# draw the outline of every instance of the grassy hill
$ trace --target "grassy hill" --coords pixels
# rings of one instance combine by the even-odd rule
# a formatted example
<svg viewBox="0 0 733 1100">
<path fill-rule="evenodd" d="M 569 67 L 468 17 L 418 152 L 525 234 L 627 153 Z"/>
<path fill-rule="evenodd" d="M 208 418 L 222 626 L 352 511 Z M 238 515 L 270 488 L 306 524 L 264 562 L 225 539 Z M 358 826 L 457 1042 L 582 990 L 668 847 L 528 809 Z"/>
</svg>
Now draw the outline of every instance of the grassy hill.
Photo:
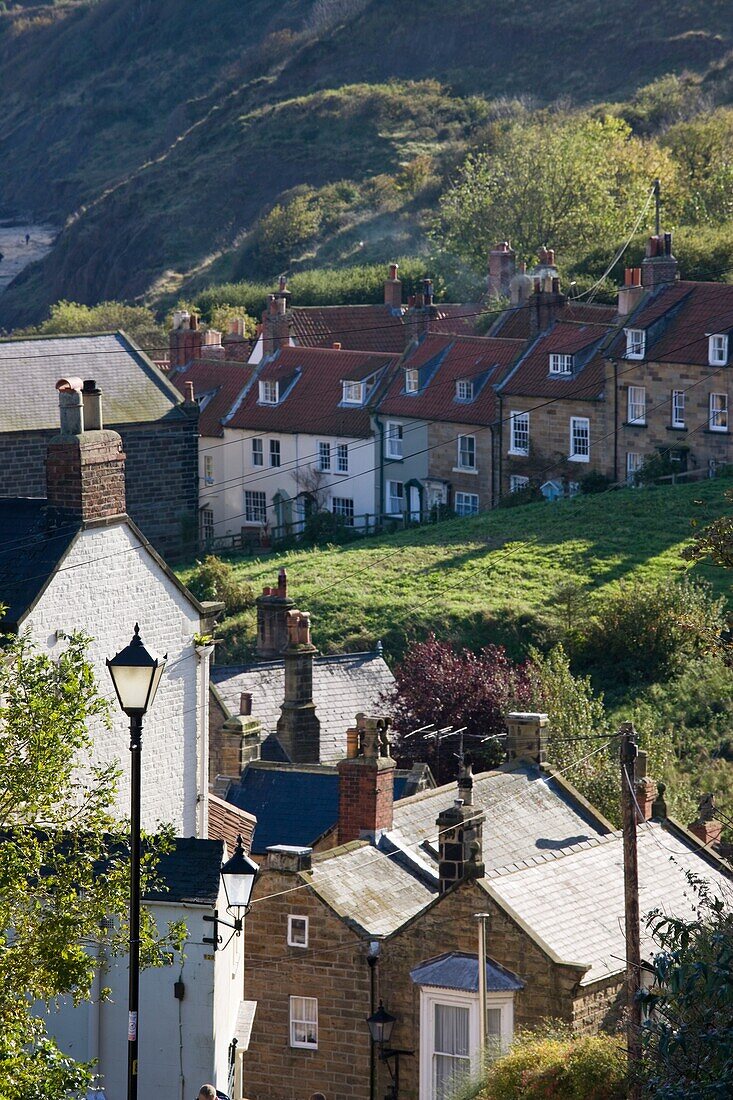
<svg viewBox="0 0 733 1100">
<path fill-rule="evenodd" d="M 439 636 L 474 648 L 492 642 L 504 642 L 515 656 L 522 656 L 530 644 L 541 639 L 559 587 L 571 580 L 587 586 L 589 605 L 615 583 L 636 578 L 667 578 L 688 572 L 709 581 L 717 593 L 730 598 L 731 576 L 721 568 L 705 565 L 690 566 L 679 555 L 690 536 L 693 517 L 703 524 L 724 511 L 723 493 L 733 479 L 720 479 L 689 486 L 618 491 L 551 504 L 527 505 L 335 547 L 274 554 L 261 560 L 238 559 L 237 573 L 257 591 L 275 581 L 279 565 L 287 567 L 290 589 L 299 606 L 312 612 L 314 641 L 323 652 L 370 649 L 381 638 L 388 659 L 398 658 L 412 639 L 422 639 L 431 630 Z M 225 662 L 251 654 L 256 630 L 253 610 L 226 620 L 220 633 L 226 642 Z"/>
<path fill-rule="evenodd" d="M 424 246 L 422 220 L 435 198 L 428 187 L 416 198 L 404 170 L 427 154 L 444 177 L 492 112 L 500 114 L 506 96 L 543 104 L 565 95 L 582 104 L 628 97 L 636 87 L 670 71 L 697 73 L 715 102 L 730 100 L 730 26 L 727 0 L 652 0 L 647 6 L 624 0 L 608 5 L 572 0 L 487 5 L 476 0 L 427 1 L 413 10 L 386 0 L 246 0 L 60 0 L 56 3 L 13 4 L 0 13 L 0 152 L 3 168 L 0 212 L 34 211 L 36 218 L 65 223 L 56 246 L 42 262 L 27 269 L 0 301 L 0 325 L 34 322 L 60 296 L 90 303 L 108 297 L 152 297 L 186 288 L 191 279 L 241 277 L 251 260 L 246 243 L 262 215 L 281 197 L 305 186 L 320 191 L 345 180 L 352 192 L 334 197 L 339 213 L 325 229 L 322 262 L 340 263 L 352 256 L 380 260 Z"/>
</svg>

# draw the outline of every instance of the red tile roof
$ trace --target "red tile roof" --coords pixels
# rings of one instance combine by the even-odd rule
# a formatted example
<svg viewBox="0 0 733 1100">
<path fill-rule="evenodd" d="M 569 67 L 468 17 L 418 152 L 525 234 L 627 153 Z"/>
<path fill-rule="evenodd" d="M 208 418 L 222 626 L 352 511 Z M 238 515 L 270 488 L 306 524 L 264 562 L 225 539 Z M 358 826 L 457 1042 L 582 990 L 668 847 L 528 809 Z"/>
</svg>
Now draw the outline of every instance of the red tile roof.
<svg viewBox="0 0 733 1100">
<path fill-rule="evenodd" d="M 609 332 L 594 325 L 581 325 L 559 322 L 534 342 L 500 387 L 502 393 L 509 395 L 527 395 L 553 398 L 596 399 L 602 395 L 604 387 L 604 364 L 602 356 L 598 352 L 598 348 Z M 568 376 L 554 376 L 549 374 L 549 357 L 551 353 L 575 355 L 575 372 Z"/>
<path fill-rule="evenodd" d="M 523 350 L 525 342 L 485 337 L 468 337 L 428 334 L 402 363 L 379 406 L 380 413 L 449 422 L 480 424 L 491 423 L 495 418 L 496 405 L 494 387 Z M 423 370 L 420 392 L 413 395 L 404 393 L 405 376 L 402 368 Z M 471 402 L 456 400 L 456 382 L 464 379 L 474 381 L 476 396 Z"/>
<path fill-rule="evenodd" d="M 626 327 L 647 330 L 646 360 L 685 364 L 708 365 L 708 336 L 715 333 L 733 332 L 733 286 L 720 283 L 682 281 L 662 288 L 650 297 L 628 321 Z M 622 357 L 624 345 L 620 340 L 613 349 L 616 354 Z"/>
<path fill-rule="evenodd" d="M 227 427 L 269 431 L 296 432 L 365 438 L 370 435 L 370 414 L 368 407 L 342 406 L 343 381 L 362 381 L 374 376 L 376 381 L 398 361 L 399 356 L 382 353 L 377 354 L 335 349 L 284 347 L 263 362 L 255 383 L 226 423 Z M 277 405 L 264 405 L 259 402 L 259 382 L 265 380 L 279 381 L 281 399 Z"/>
<path fill-rule="evenodd" d="M 616 306 L 603 304 L 585 303 L 569 300 L 558 316 L 557 320 L 607 324 L 611 323 L 616 316 Z M 508 311 L 499 317 L 492 330 L 492 334 L 503 338 L 530 339 L 530 307 L 528 303 Z"/>
<path fill-rule="evenodd" d="M 231 803 L 225 801 L 210 793 L 208 799 L 208 839 L 213 840 L 222 840 L 226 843 L 229 855 L 233 854 L 237 841 L 237 837 L 241 835 L 245 852 L 250 853 L 253 835 L 256 825 L 256 819 L 253 815 Z"/>
<path fill-rule="evenodd" d="M 405 314 L 384 304 L 309 307 L 292 307 L 292 336 L 298 346 L 331 348 L 336 341 L 349 350 L 403 353 L 409 335 L 406 329 Z M 479 306 L 475 304 L 437 303 L 437 315 L 430 323 L 431 330 L 452 334 L 473 335 Z"/>
<path fill-rule="evenodd" d="M 254 368 L 246 364 L 228 361 L 196 361 L 181 370 L 171 372 L 169 379 L 185 397 L 186 389 L 185 383 L 191 381 L 194 386 L 194 394 L 197 399 L 207 398 L 203 403 L 199 419 L 199 431 L 202 436 L 223 437 L 222 420 L 235 403 L 241 392 L 253 376 Z"/>
</svg>

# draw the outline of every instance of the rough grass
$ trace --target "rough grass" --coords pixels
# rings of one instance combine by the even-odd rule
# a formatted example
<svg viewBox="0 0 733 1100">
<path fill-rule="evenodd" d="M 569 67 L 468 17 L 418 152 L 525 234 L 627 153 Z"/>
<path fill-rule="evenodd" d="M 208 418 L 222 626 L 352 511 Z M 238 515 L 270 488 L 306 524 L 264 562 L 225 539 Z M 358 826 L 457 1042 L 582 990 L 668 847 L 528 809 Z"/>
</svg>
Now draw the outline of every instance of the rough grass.
<svg viewBox="0 0 733 1100">
<path fill-rule="evenodd" d="M 622 580 L 632 578 L 661 579 L 689 572 L 710 582 L 715 592 L 730 598 L 730 576 L 723 569 L 705 564 L 690 566 L 679 554 L 691 536 L 691 519 L 702 525 L 727 509 L 722 495 L 733 483 L 733 477 L 684 486 L 620 491 L 551 504 L 534 504 L 451 521 L 337 547 L 274 553 L 260 559 L 232 558 L 240 575 L 256 589 L 275 582 L 280 565 L 287 567 L 291 592 L 300 607 L 313 613 L 314 640 L 323 652 L 365 650 L 382 639 L 388 659 L 398 659 L 409 643 L 433 630 L 439 636 L 474 648 L 496 640 L 507 645 L 513 656 L 520 656 L 531 643 L 540 639 L 558 587 L 571 580 L 586 585 L 594 600 Z M 251 654 L 255 631 L 255 613 L 251 610 L 226 620 L 220 631 L 229 661 Z"/>
</svg>

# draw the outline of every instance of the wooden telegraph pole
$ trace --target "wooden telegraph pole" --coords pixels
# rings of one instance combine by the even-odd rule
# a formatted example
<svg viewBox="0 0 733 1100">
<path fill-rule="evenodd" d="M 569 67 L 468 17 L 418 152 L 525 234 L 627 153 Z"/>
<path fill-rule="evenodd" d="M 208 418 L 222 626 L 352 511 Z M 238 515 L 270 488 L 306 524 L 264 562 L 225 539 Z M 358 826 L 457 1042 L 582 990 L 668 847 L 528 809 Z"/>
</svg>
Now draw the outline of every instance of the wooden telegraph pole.
<svg viewBox="0 0 733 1100">
<path fill-rule="evenodd" d="M 641 1005 L 637 996 L 641 981 L 640 921 L 639 903 L 637 846 L 637 826 L 638 814 L 635 803 L 635 764 L 638 753 L 636 739 L 637 735 L 632 723 L 628 722 L 620 725 L 621 745 L 620 755 L 621 769 L 621 797 L 623 834 L 625 915 L 626 965 L 625 985 L 626 989 L 628 1069 L 629 1073 L 629 1100 L 639 1100 L 641 1093 L 639 1078 L 641 1055 Z"/>
</svg>

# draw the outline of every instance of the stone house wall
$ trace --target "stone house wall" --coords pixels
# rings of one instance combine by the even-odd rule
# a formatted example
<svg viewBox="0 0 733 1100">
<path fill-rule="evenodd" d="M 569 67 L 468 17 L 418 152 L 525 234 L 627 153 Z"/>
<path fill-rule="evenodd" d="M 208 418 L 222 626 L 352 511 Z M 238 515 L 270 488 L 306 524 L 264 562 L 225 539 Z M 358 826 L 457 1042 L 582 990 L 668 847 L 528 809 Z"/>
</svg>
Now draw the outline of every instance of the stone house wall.
<svg viewBox="0 0 733 1100">
<path fill-rule="evenodd" d="M 433 421 L 428 424 L 428 477 L 444 479 L 451 485 L 451 505 L 455 507 L 455 496 L 456 492 L 479 494 L 479 511 L 484 511 L 491 507 L 492 431 L 486 426 Z M 458 469 L 458 435 L 475 436 L 476 473 Z"/>
</svg>

